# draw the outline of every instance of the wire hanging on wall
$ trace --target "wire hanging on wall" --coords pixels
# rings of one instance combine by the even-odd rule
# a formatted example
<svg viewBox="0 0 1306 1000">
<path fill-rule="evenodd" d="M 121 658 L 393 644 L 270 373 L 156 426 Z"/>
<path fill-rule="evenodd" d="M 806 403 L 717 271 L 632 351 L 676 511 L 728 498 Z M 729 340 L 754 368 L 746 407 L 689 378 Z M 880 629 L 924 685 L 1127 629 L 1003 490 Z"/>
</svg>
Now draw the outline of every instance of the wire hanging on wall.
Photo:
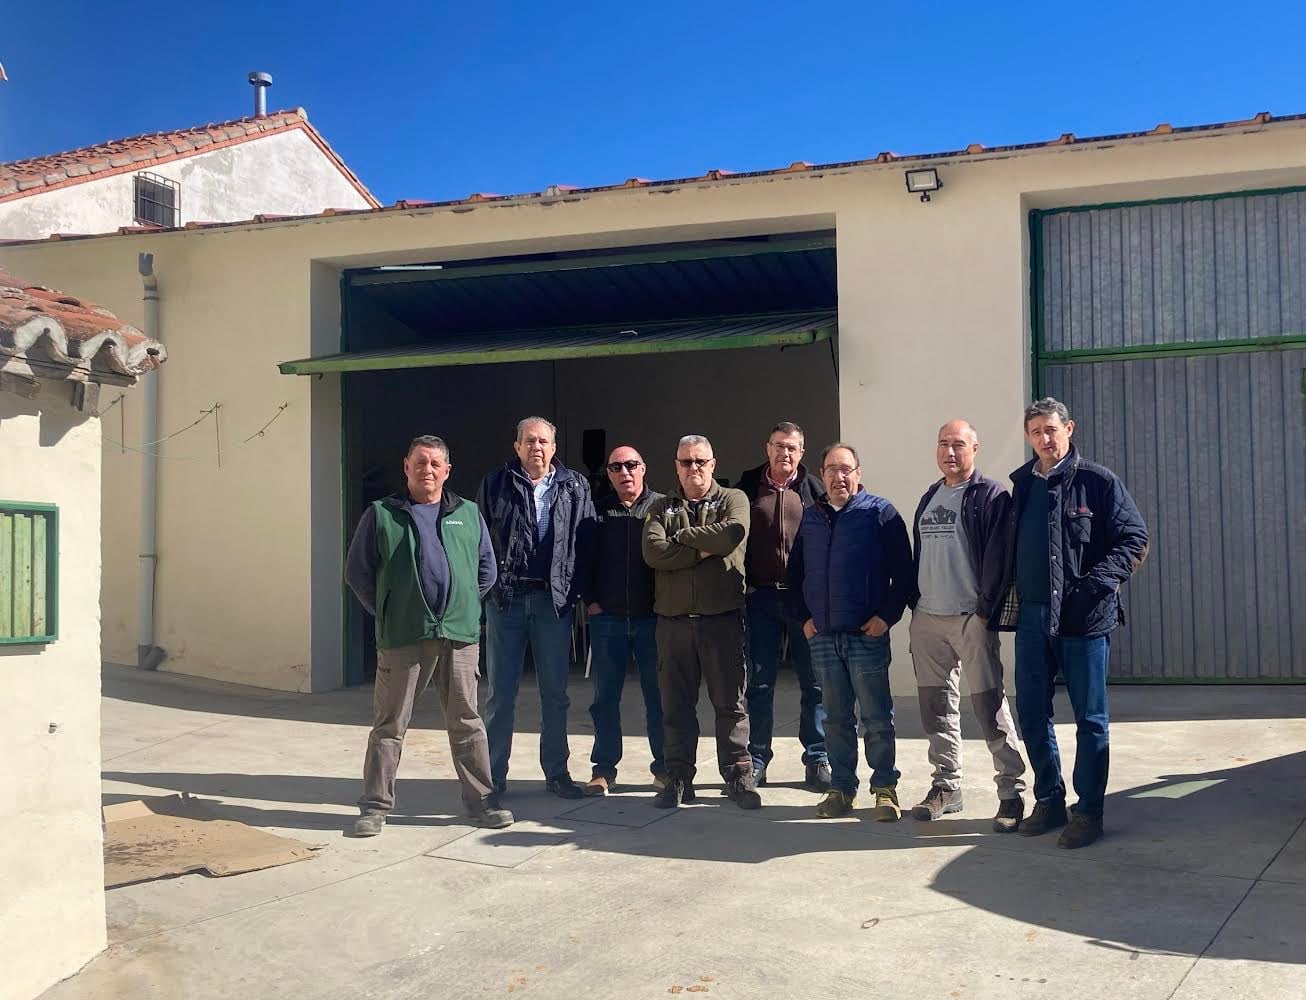
<svg viewBox="0 0 1306 1000">
<path fill-rule="evenodd" d="M 214 419 L 216 456 L 218 467 L 222 467 L 222 444 L 220 420 L 220 412 L 223 407 L 222 402 L 215 402 L 212 406 L 201 411 L 200 416 L 190 423 L 176 431 L 138 447 L 127 444 L 123 441 L 103 438 L 103 443 L 119 447 L 122 451 L 151 456 L 170 461 L 205 461 L 211 458 L 207 455 L 187 456 L 165 455 L 151 449 L 183 434 L 197 426 L 212 415 Z M 287 402 L 281 404 L 269 419 L 255 432 L 232 447 L 239 447 L 264 436 L 268 429 L 291 404 Z M 100 413 L 107 412 L 113 404 Z"/>
</svg>

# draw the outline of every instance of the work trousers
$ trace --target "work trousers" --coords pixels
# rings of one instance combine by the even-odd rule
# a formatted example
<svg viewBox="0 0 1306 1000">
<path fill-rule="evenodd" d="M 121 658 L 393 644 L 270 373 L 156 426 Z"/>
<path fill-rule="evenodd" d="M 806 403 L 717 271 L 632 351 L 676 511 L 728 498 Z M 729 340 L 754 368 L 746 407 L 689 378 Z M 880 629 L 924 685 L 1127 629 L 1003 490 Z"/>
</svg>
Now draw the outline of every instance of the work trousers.
<svg viewBox="0 0 1306 1000">
<path fill-rule="evenodd" d="M 715 713 L 715 731 L 719 771 L 727 780 L 737 772 L 750 773 L 752 764 L 748 749 L 749 725 L 745 700 L 746 667 L 744 623 L 740 612 L 706 616 L 658 617 L 657 627 L 658 669 L 664 721 L 664 754 L 668 776 L 690 780 L 695 776 L 699 731 L 697 708 L 700 686 L 704 681 Z"/>
<path fill-rule="evenodd" d="M 959 676 L 964 674 L 970 693 L 971 704 L 993 762 L 999 799 L 1016 798 L 1025 788 L 1025 765 L 1018 748 L 1015 726 L 1003 690 L 1003 669 L 998 636 L 975 614 L 937 616 L 918 610 L 911 615 L 910 646 L 918 687 L 918 696 L 923 727 L 927 736 L 934 786 L 952 792 L 960 790 L 962 745 L 960 718 Z"/>
<path fill-rule="evenodd" d="M 447 728 L 452 758 L 465 804 L 473 808 L 492 792 L 486 731 L 477 709 L 478 649 L 475 644 L 456 643 L 446 639 L 436 639 L 379 651 L 373 698 L 373 727 L 369 736 L 364 765 L 364 790 L 358 804 L 362 810 L 388 812 L 395 806 L 395 781 L 404 741 L 417 697 L 434 681 Z"/>
</svg>

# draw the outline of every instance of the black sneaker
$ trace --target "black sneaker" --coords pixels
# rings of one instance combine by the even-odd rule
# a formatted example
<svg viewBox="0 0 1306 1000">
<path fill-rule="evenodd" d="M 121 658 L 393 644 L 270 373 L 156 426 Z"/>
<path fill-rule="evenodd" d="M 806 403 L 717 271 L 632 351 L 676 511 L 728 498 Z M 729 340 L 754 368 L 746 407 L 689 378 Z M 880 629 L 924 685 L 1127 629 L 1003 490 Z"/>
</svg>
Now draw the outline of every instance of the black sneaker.
<svg viewBox="0 0 1306 1000">
<path fill-rule="evenodd" d="M 911 814 L 914 819 L 922 821 L 931 821 L 939 819 L 944 815 L 961 812 L 963 808 L 963 803 L 961 791 L 949 791 L 938 786 L 932 786 L 927 794 L 920 803 L 913 807 Z"/>
<path fill-rule="evenodd" d="M 1038 836 L 1057 828 L 1065 826 L 1068 820 L 1064 802 L 1037 802 L 1029 816 L 1020 823 L 1018 833 L 1025 836 Z"/>
<path fill-rule="evenodd" d="M 582 799 L 585 794 L 583 787 L 573 781 L 570 775 L 564 772 L 560 775 L 546 780 L 546 790 L 565 799 Z"/>
<path fill-rule="evenodd" d="M 1101 837 L 1103 833 L 1103 823 L 1101 817 L 1090 817 L 1076 812 L 1058 838 L 1058 847 L 1069 849 L 1075 849 L 1087 846 Z"/>
<path fill-rule="evenodd" d="M 653 805 L 658 808 L 666 809 L 675 808 L 680 805 L 693 803 L 696 799 L 696 794 L 692 782 L 682 778 L 667 777 L 665 784 L 654 797 Z"/>
<path fill-rule="evenodd" d="M 1016 832 L 1021 825 L 1025 810 L 1024 799 L 1018 795 L 1014 797 L 1000 800 L 999 809 L 993 820 L 993 831 L 999 833 L 1009 833 Z"/>
<path fill-rule="evenodd" d="M 830 790 L 832 786 L 832 772 L 828 761 L 820 761 L 806 765 L 805 778 L 805 787 L 818 792 L 825 792 Z"/>
<path fill-rule="evenodd" d="M 741 808 L 750 810 L 760 808 L 761 804 L 760 796 L 756 790 L 757 786 L 751 769 L 745 769 L 734 772 L 727 780 L 725 787 L 725 794 Z"/>
<path fill-rule="evenodd" d="M 492 794 L 485 797 L 477 803 L 469 806 L 468 811 L 469 815 L 477 825 L 492 829 L 500 829 L 511 825 L 514 821 L 514 816 L 510 811 L 500 806 L 496 795 Z"/>
</svg>

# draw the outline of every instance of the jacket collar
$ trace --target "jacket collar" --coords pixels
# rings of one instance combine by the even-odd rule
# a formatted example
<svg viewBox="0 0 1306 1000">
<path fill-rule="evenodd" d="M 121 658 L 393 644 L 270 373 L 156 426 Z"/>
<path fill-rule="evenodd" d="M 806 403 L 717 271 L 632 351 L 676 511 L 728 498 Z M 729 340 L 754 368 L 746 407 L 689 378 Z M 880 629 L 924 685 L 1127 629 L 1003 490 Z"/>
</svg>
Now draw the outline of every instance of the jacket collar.
<svg viewBox="0 0 1306 1000">
<path fill-rule="evenodd" d="M 465 501 L 451 490 L 445 489 L 442 493 L 440 503 L 442 514 L 447 514 L 458 508 Z M 413 505 L 409 496 L 405 492 L 392 494 L 384 498 L 382 502 L 387 506 L 393 509 L 410 509 Z"/>
<path fill-rule="evenodd" d="M 837 514 L 869 504 L 871 495 L 862 485 L 857 490 L 843 507 L 837 510 L 829 504 L 828 494 L 822 494 L 819 501 L 822 507 L 830 514 Z"/>
<path fill-rule="evenodd" d="M 720 483 L 713 480 L 712 484 L 708 492 L 698 501 L 690 501 L 684 496 L 682 488 L 678 481 L 670 494 L 687 503 L 692 502 L 697 502 L 718 499 L 724 488 Z"/>
<path fill-rule="evenodd" d="M 555 485 L 574 479 L 576 475 L 573 471 L 566 467 L 556 457 L 552 460 L 550 473 L 554 476 Z M 504 467 L 508 470 L 509 474 L 514 476 L 528 484 L 530 482 L 523 470 L 519 460 L 514 459 L 506 462 Z"/>
<path fill-rule="evenodd" d="M 1054 473 L 1049 479 L 1061 479 L 1077 470 L 1082 461 L 1076 447 L 1072 444 L 1060 472 Z M 1010 477 L 1014 485 L 1033 476 L 1038 460 L 1036 456 L 1011 473 Z"/>
</svg>

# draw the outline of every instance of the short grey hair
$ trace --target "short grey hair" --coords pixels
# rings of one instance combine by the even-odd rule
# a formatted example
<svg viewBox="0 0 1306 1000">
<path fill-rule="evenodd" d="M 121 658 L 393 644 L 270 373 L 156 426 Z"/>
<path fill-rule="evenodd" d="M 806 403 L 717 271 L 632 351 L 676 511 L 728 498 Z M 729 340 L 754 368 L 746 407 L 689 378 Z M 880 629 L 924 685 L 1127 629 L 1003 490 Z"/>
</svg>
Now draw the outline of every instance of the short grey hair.
<svg viewBox="0 0 1306 1000">
<path fill-rule="evenodd" d="M 429 447 L 442 453 L 446 464 L 451 463 L 450 451 L 448 446 L 442 438 L 434 435 L 425 434 L 416 436 L 411 440 L 405 457 L 411 456 L 414 450 L 419 447 Z"/>
<path fill-rule="evenodd" d="M 676 450 L 677 452 L 684 447 L 692 447 L 698 445 L 704 445 L 711 451 L 713 450 L 711 442 L 707 437 L 696 434 L 690 434 L 682 436 L 678 442 Z"/>
<path fill-rule="evenodd" d="M 796 434 L 800 439 L 800 445 L 805 445 L 805 436 L 801 427 L 795 423 L 790 421 L 780 421 L 772 427 L 768 435 L 768 444 L 771 437 L 778 433 L 787 434 Z"/>
<path fill-rule="evenodd" d="M 516 430 L 516 441 L 522 441 L 526 430 L 531 426 L 536 424 L 547 426 L 553 438 L 555 445 L 557 442 L 557 430 L 554 424 L 545 418 L 538 416 L 528 416 L 518 422 Z"/>
<path fill-rule="evenodd" d="M 1029 421 L 1039 416 L 1048 417 L 1056 415 L 1062 424 L 1068 424 L 1071 418 L 1067 406 L 1053 397 L 1046 397 L 1035 401 L 1024 409 L 1024 425 L 1027 429 Z"/>
<path fill-rule="evenodd" d="M 836 450 L 848 450 L 852 455 L 857 468 L 860 468 L 861 463 L 856 448 L 850 444 L 843 442 L 837 441 L 828 445 L 823 449 L 820 459 L 820 468 L 823 470 L 830 454 Z"/>
</svg>

